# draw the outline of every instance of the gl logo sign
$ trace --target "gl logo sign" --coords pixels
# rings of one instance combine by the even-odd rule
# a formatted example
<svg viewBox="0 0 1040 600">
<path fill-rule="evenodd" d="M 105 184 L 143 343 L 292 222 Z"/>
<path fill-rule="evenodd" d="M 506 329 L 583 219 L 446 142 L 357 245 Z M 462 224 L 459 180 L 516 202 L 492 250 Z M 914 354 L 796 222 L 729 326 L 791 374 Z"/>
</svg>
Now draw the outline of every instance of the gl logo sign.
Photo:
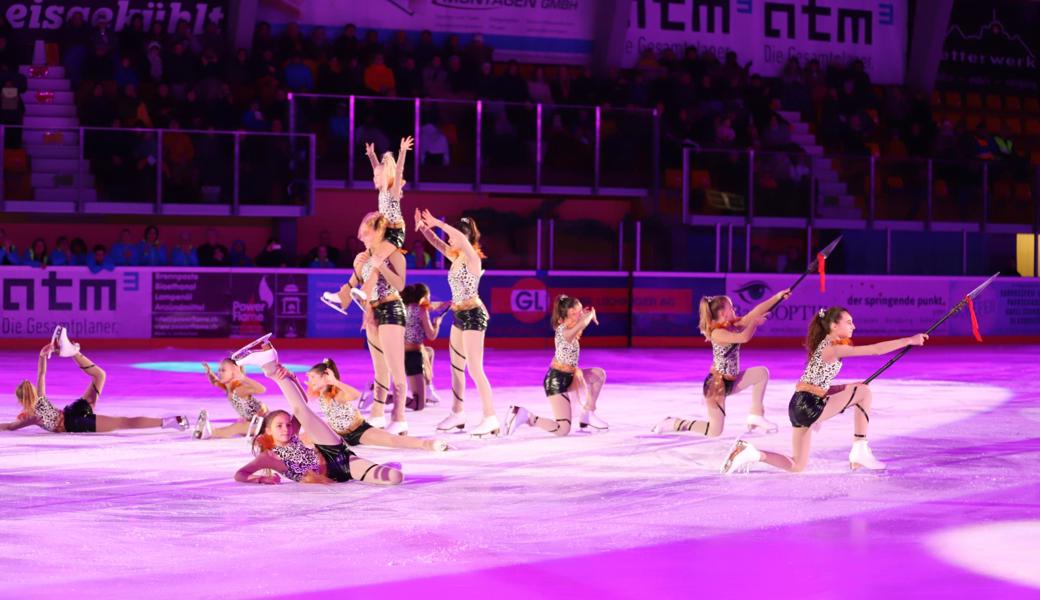
<svg viewBox="0 0 1040 600">
<path fill-rule="evenodd" d="M 548 304 L 548 295 L 546 290 L 532 289 L 515 289 L 511 291 L 510 303 L 512 312 L 546 312 Z"/>
</svg>

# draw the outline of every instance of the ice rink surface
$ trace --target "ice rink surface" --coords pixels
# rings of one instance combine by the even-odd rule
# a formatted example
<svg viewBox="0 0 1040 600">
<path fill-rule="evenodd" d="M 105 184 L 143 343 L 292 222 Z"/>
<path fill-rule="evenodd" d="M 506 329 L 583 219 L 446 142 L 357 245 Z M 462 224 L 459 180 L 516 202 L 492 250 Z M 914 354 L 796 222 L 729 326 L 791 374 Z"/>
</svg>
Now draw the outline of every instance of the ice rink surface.
<svg viewBox="0 0 1040 600">
<path fill-rule="evenodd" d="M 364 458 L 401 464 L 407 481 L 394 489 L 357 484 L 260 486 L 235 483 L 231 476 L 251 455 L 244 439 L 194 441 L 184 431 L 146 430 L 105 434 L 51 434 L 34 427 L 0 435 L 0 598 L 181 598 L 363 597 L 604 598 L 778 597 L 789 598 L 1040 598 L 1040 347 L 973 346 L 917 349 L 873 383 L 870 446 L 888 470 L 850 472 L 847 459 L 853 429 L 850 413 L 828 422 L 814 439 L 809 471 L 794 476 L 757 464 L 748 474 L 718 475 L 723 455 L 743 429 L 751 391 L 729 398 L 724 436 L 710 441 L 690 434 L 652 435 L 649 428 L 664 416 L 704 416 L 700 387 L 710 361 L 709 350 L 583 350 L 583 367 L 602 366 L 609 373 L 597 413 L 612 425 L 609 432 L 556 438 L 524 427 L 514 437 L 475 441 L 462 434 L 443 435 L 459 449 L 444 454 L 363 447 L 354 449 Z M 128 416 L 210 413 L 213 419 L 232 419 L 234 411 L 197 368 L 199 360 L 218 361 L 220 354 L 175 350 L 91 351 L 87 341 L 83 351 L 110 375 L 97 413 Z M 500 419 L 512 403 L 549 415 L 541 383 L 551 352 L 488 350 L 487 363 Z M 767 365 L 773 374 L 766 396 L 767 416 L 781 425 L 779 434 L 746 436 L 762 449 L 791 452 L 787 403 L 805 360 L 804 352 L 744 348 L 742 366 Z M 35 352 L 0 352 L 0 420 L 12 420 L 18 411 L 12 391 L 23 377 L 35 381 Z M 71 361 L 54 358 L 48 372 L 48 395 L 59 408 L 78 397 L 88 380 Z M 372 378 L 367 352 L 333 353 L 347 382 L 360 388 Z M 449 408 L 444 402 L 408 416 L 412 435 L 429 436 Z M 882 357 L 848 359 L 839 382 L 861 380 L 885 361 Z M 311 366 L 329 353 L 283 350 L 283 362 Z M 451 397 L 443 355 L 436 367 L 441 397 Z M 479 421 L 479 401 L 472 385 L 467 392 L 471 428 Z M 273 384 L 263 399 L 272 408 L 286 406 Z"/>
</svg>

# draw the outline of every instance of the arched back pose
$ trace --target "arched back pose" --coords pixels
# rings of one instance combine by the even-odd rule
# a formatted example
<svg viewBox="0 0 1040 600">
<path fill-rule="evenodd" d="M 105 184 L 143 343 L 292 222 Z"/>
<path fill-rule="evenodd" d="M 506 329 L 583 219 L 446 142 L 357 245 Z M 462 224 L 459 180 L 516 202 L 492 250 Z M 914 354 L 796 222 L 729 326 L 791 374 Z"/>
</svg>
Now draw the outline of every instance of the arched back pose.
<svg viewBox="0 0 1040 600">
<path fill-rule="evenodd" d="M 364 318 L 364 325 L 375 374 L 374 402 L 369 423 L 375 427 L 385 427 L 388 432 L 401 435 L 406 434 L 408 430 L 405 414 L 406 385 L 404 332 L 406 323 L 405 308 L 398 290 L 405 288 L 406 276 L 405 258 L 399 253 L 392 253 L 388 259 L 380 261 L 372 256 L 373 248 L 382 240 L 386 229 L 386 219 L 379 212 L 372 212 L 365 216 L 358 230 L 358 237 L 368 249 L 356 256 L 354 263 L 355 276 L 363 283 L 372 283 L 373 294 L 369 296 Z M 392 421 L 387 425 L 384 414 L 387 394 L 392 382 L 395 401 Z"/>
<path fill-rule="evenodd" d="M 708 437 L 718 437 L 722 433 L 726 416 L 725 405 L 727 397 L 752 387 L 752 405 L 746 420 L 748 431 L 759 429 L 770 433 L 777 431 L 777 425 L 765 418 L 763 401 L 769 377 L 769 370 L 761 365 L 744 370 L 740 369 L 740 345 L 750 341 L 761 324 L 765 322 L 768 309 L 773 303 L 789 296 L 791 290 L 785 289 L 756 306 L 746 316 L 737 317 L 731 298 L 724 295 L 702 297 L 699 306 L 699 330 L 712 345 L 713 362 L 709 373 L 703 382 L 703 394 L 708 416 L 707 420 L 684 419 L 668 417 L 655 425 L 652 431 L 658 433 L 673 431 L 690 432 Z"/>
<path fill-rule="evenodd" d="M 466 425 L 464 407 L 465 373 L 467 369 L 477 386 L 482 401 L 483 419 L 471 433 L 475 437 L 497 436 L 501 426 L 494 410 L 492 390 L 483 367 L 484 340 L 489 318 L 489 314 L 478 294 L 480 276 L 483 272 L 481 260 L 484 256 L 479 245 L 480 234 L 474 219 L 463 217 L 454 228 L 435 218 L 428 210 L 421 213 L 416 209 L 416 226 L 433 247 L 451 261 L 448 279 L 452 294 L 452 307 L 454 318 L 449 341 L 452 376 L 452 389 L 454 397 L 452 412 L 436 426 L 439 431 L 462 430 Z M 448 235 L 447 242 L 443 241 L 432 231 L 438 227 Z"/>
<path fill-rule="evenodd" d="M 816 429 L 824 421 L 851 408 L 854 414 L 854 436 L 849 458 L 851 468 L 883 469 L 886 465 L 874 458 L 866 440 L 872 396 L 869 386 L 860 383 L 832 386 L 832 382 L 842 367 L 842 359 L 847 357 L 883 355 L 898 350 L 908 345 L 922 346 L 928 338 L 926 333 L 860 347 L 851 346 L 851 338 L 855 329 L 851 314 L 841 306 L 820 310 L 810 323 L 806 344 L 808 351 L 808 363 L 789 404 L 789 415 L 793 428 L 791 457 L 772 452 L 758 450 L 748 443 L 738 439 L 731 449 L 722 467 L 722 473 L 729 473 L 744 465 L 760 461 L 790 472 L 801 472 L 808 463 L 812 429 Z"/>
<path fill-rule="evenodd" d="M 266 389 L 262 384 L 246 376 L 242 368 L 232 358 L 225 358 L 219 364 L 215 375 L 208 363 L 202 363 L 210 383 L 224 392 L 228 401 L 238 414 L 239 419 L 230 425 L 213 429 L 209 419 L 208 410 L 204 409 L 200 412 L 192 433 L 193 438 L 197 439 L 234 437 L 239 435 L 248 436 L 257 432 L 262 418 L 268 411 L 266 407 L 255 395 L 264 393 Z"/>
<path fill-rule="evenodd" d="M 278 362 L 278 356 L 267 334 L 234 353 L 231 357 L 242 366 L 250 364 L 260 366 L 265 374 L 275 382 L 284 394 L 292 413 L 281 410 L 272 411 L 265 416 L 260 432 L 253 441 L 255 458 L 235 473 L 235 480 L 243 483 L 280 484 L 278 475 L 255 475 L 258 470 L 269 469 L 298 482 L 311 483 L 345 482 L 353 479 L 365 483 L 380 485 L 393 485 L 403 482 L 403 475 L 399 469 L 362 459 L 349 450 L 341 437 L 313 412 L 307 404 L 304 390 L 297 377 Z M 299 437 L 301 427 L 314 445 L 305 444 Z"/>
<path fill-rule="evenodd" d="M 182 431 L 188 429 L 188 419 L 184 416 L 156 417 L 118 417 L 95 414 L 94 409 L 104 387 L 107 373 L 80 352 L 80 345 L 69 342 L 65 329 L 58 325 L 52 338 L 52 342 L 43 347 L 39 355 L 37 382 L 35 386 L 28 380 L 24 380 L 17 386 L 15 395 L 23 410 L 14 422 L 0 423 L 0 430 L 15 430 L 32 425 L 36 425 L 50 432 L 59 433 L 106 432 L 127 429 L 157 428 L 176 428 Z M 61 410 L 56 409 L 46 396 L 46 369 L 49 358 L 56 350 L 61 357 L 71 357 L 91 380 L 81 397 Z"/>
<path fill-rule="evenodd" d="M 341 380 L 338 368 L 332 359 L 327 358 L 313 366 L 307 373 L 308 390 L 312 396 L 317 397 L 329 425 L 350 447 L 359 445 L 443 451 L 449 449 L 449 445 L 441 440 L 423 439 L 406 436 L 393 435 L 381 429 L 375 428 L 364 420 L 355 405 L 360 395 L 359 391 Z"/>
<path fill-rule="evenodd" d="M 450 302 L 430 303 L 430 290 L 425 284 L 417 283 L 405 287 L 401 293 L 406 309 L 405 350 L 405 367 L 410 393 L 407 406 L 417 411 L 423 410 L 428 401 L 432 404 L 440 402 L 433 386 L 433 367 L 434 349 L 425 345 L 425 341 L 436 339 L 444 315 L 443 311 L 431 318 L 431 311 L 447 310 L 450 306 Z"/>
<path fill-rule="evenodd" d="M 506 419 L 506 434 L 511 435 L 519 426 L 524 424 L 542 429 L 557 436 L 567 436 L 575 422 L 594 430 L 607 430 L 610 426 L 595 415 L 596 402 L 606 378 L 605 370 L 597 367 L 583 369 L 578 367 L 581 335 L 590 323 L 598 323 L 595 308 L 584 308 L 578 299 L 565 295 L 560 295 L 553 301 L 552 323 L 555 330 L 555 354 L 543 383 L 543 387 L 553 412 L 553 420 L 540 417 L 519 406 L 511 406 Z"/>
</svg>

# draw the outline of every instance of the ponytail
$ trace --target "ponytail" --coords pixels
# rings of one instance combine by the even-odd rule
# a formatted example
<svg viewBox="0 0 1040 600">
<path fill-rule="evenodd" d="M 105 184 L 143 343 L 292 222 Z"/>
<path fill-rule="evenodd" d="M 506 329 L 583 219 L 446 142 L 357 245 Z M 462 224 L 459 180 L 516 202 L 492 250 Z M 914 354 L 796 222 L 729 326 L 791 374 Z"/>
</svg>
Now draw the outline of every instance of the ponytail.
<svg viewBox="0 0 1040 600">
<path fill-rule="evenodd" d="M 560 294 L 553 300 L 553 305 L 551 325 L 554 330 L 562 323 L 566 320 L 568 311 L 578 303 L 578 299 L 564 294 Z"/>
<path fill-rule="evenodd" d="M 700 301 L 698 309 L 699 315 L 699 320 L 698 327 L 701 334 L 710 342 L 712 333 L 718 326 L 716 322 L 720 312 L 727 304 L 732 305 L 732 301 L 728 296 L 722 295 L 715 296 L 703 296 Z"/>
<path fill-rule="evenodd" d="M 810 322 L 805 343 L 809 359 L 811 358 L 816 349 L 826 336 L 830 333 L 832 325 L 836 323 L 847 310 L 842 307 L 835 306 L 827 309 L 820 309 L 813 317 Z"/>
</svg>

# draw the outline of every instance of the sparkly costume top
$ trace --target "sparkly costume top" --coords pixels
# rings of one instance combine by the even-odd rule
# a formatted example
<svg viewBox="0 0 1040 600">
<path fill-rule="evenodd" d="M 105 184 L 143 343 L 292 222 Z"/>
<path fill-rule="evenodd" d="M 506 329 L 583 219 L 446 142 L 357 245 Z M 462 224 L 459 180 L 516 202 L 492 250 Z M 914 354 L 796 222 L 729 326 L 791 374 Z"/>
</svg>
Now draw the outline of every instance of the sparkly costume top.
<svg viewBox="0 0 1040 600">
<path fill-rule="evenodd" d="M 330 395 L 323 390 L 318 397 L 319 402 L 324 412 L 330 427 L 338 433 L 343 434 L 349 433 L 355 429 L 363 422 L 363 418 L 355 406 L 353 402 L 344 402 L 336 400 L 334 394 Z"/>
<path fill-rule="evenodd" d="M 574 340 L 568 341 L 565 336 L 566 324 L 561 324 L 556 328 L 555 339 L 555 347 L 554 362 L 574 367 L 577 367 L 580 353 L 580 347 L 579 336 L 575 336 Z"/>
<path fill-rule="evenodd" d="M 380 301 L 392 296 L 400 294 L 386 279 L 381 273 L 377 271 L 378 279 L 375 288 L 375 298 L 370 298 L 370 301 Z M 373 271 L 373 267 L 370 262 L 366 260 L 362 266 L 361 271 L 361 276 L 363 281 L 367 281 Z M 390 260 L 386 259 L 383 264 L 388 265 Z"/>
<path fill-rule="evenodd" d="M 251 420 L 254 416 L 263 412 L 263 407 L 260 401 L 256 399 L 253 395 L 241 396 L 237 393 L 237 385 L 229 391 L 228 401 L 243 420 L 247 421 Z"/>
<path fill-rule="evenodd" d="M 288 444 L 284 446 L 276 446 L 270 451 L 286 464 L 286 477 L 298 482 L 309 472 L 320 473 L 320 463 L 317 451 L 305 445 L 297 436 L 293 435 Z"/>
<path fill-rule="evenodd" d="M 826 348 L 833 344 L 829 338 L 825 338 L 818 346 L 811 356 L 804 372 L 799 381 L 825 390 L 831 387 L 832 382 L 842 367 L 842 360 L 837 360 L 832 363 L 825 362 L 822 358 L 822 354 Z"/>
<path fill-rule="evenodd" d="M 405 342 L 411 344 L 421 344 L 426 340 L 426 335 L 422 320 L 424 318 L 422 307 L 418 304 L 407 304 L 406 310 Z"/>
<path fill-rule="evenodd" d="M 716 372 L 722 375 L 736 377 L 739 373 L 739 344 L 719 344 L 712 341 L 712 348 L 713 360 L 712 369 Z"/>
<path fill-rule="evenodd" d="M 45 396 L 38 396 L 35 402 L 34 409 L 35 413 L 39 420 L 38 424 L 44 429 L 51 432 L 59 432 L 63 421 L 63 413 L 55 408 Z"/>
<path fill-rule="evenodd" d="M 448 280 L 452 295 L 452 301 L 455 303 L 461 303 L 478 297 L 478 293 L 480 276 L 475 276 L 471 273 L 461 256 L 453 262 L 448 274 Z"/>
<path fill-rule="evenodd" d="M 378 197 L 378 210 L 387 220 L 391 226 L 404 222 L 404 218 L 402 213 L 400 204 L 403 194 L 395 196 L 391 190 L 380 190 Z"/>
</svg>

